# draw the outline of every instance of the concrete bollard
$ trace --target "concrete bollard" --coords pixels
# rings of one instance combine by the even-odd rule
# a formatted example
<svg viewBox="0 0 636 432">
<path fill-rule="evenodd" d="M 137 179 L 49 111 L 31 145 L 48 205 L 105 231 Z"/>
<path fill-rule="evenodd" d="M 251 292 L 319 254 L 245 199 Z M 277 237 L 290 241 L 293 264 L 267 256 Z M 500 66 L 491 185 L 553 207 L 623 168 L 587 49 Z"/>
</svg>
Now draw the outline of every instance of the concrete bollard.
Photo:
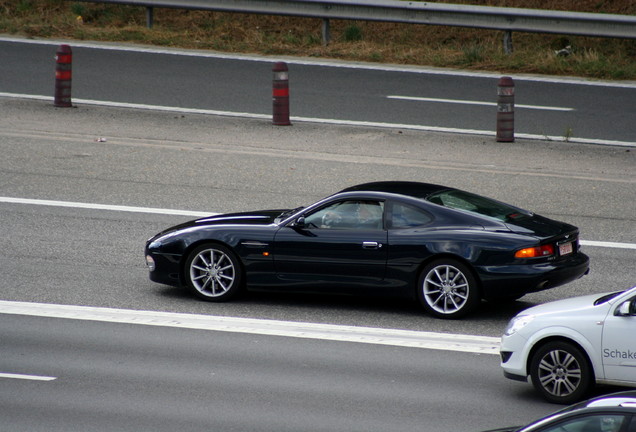
<svg viewBox="0 0 636 432">
<path fill-rule="evenodd" d="M 59 45 L 55 58 L 56 62 L 55 85 L 54 105 L 57 107 L 72 107 L 71 96 L 72 63 L 72 51 L 70 45 Z"/>
<path fill-rule="evenodd" d="M 276 62 L 273 68 L 273 125 L 291 125 L 290 120 L 289 100 L 288 69 L 286 62 Z"/>
<path fill-rule="evenodd" d="M 514 83 L 511 77 L 506 76 L 499 79 L 497 94 L 498 94 L 497 107 L 497 123 L 496 138 L 498 142 L 514 142 Z"/>
</svg>

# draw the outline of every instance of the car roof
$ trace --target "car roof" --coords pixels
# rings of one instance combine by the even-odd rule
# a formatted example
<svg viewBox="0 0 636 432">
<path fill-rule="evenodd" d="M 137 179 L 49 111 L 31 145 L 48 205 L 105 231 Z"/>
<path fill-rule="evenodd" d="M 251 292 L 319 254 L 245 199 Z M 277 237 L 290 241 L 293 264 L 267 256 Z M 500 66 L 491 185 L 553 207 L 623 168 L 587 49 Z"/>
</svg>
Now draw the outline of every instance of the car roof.
<svg viewBox="0 0 636 432">
<path fill-rule="evenodd" d="M 625 391 L 595 398 L 587 401 L 584 404 L 585 407 L 593 408 L 594 407 L 625 407 L 632 408 L 636 409 L 636 391 Z"/>
<path fill-rule="evenodd" d="M 623 408 L 636 409 L 636 390 L 627 390 L 629 391 L 624 391 L 600 396 L 589 399 L 564 408 L 557 412 L 562 413 L 574 412 L 585 409 L 604 408 Z"/>
<path fill-rule="evenodd" d="M 566 417 L 577 416 L 581 413 L 588 412 L 604 412 L 606 411 L 636 413 L 636 391 L 630 390 L 597 397 L 574 404 L 557 411 L 550 415 L 523 427 L 516 431 L 533 431 L 536 429 L 541 428 L 546 424 Z"/>
<path fill-rule="evenodd" d="M 436 192 L 455 189 L 449 187 L 435 184 L 407 181 L 380 181 L 361 184 L 349 187 L 342 190 L 340 192 L 366 191 L 371 192 L 380 192 L 404 195 L 418 199 L 422 199 Z"/>
</svg>

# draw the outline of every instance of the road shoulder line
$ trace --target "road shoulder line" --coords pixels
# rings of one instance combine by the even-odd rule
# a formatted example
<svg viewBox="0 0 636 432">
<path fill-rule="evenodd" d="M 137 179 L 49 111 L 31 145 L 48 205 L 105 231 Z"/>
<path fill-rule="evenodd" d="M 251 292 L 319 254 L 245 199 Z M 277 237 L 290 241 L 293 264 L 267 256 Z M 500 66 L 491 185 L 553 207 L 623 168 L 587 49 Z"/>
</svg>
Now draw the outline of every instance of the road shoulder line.
<svg viewBox="0 0 636 432">
<path fill-rule="evenodd" d="M 48 304 L 10 301 L 0 301 L 0 313 L 7 314 L 94 321 L 179 328 L 265 335 L 382 345 L 451 351 L 481 354 L 499 355 L 499 338 L 486 336 L 440 333 L 417 331 L 298 322 L 177 313 L 152 311 L 143 311 L 83 306 Z"/>
</svg>

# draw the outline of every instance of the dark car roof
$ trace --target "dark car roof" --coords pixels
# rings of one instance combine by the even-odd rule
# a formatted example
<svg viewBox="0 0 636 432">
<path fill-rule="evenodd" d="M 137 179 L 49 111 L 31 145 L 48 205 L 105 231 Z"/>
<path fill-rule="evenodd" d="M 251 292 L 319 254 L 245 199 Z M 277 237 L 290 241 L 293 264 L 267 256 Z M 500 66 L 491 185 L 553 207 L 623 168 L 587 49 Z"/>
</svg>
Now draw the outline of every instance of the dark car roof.
<svg viewBox="0 0 636 432">
<path fill-rule="evenodd" d="M 561 421 L 561 419 L 567 416 L 578 415 L 583 412 L 601 412 L 606 411 L 636 413 L 636 390 L 629 390 L 600 396 L 571 405 L 546 416 L 520 428 L 516 427 L 509 427 L 489 430 L 483 432 L 520 432 L 533 431 L 541 428 L 545 426 L 543 422 L 547 419 Z"/>
<path fill-rule="evenodd" d="M 565 408 L 554 413 L 549 416 L 556 418 L 560 415 L 564 416 L 568 415 L 577 415 L 582 412 L 589 412 L 609 410 L 614 411 L 625 411 L 631 413 L 636 413 L 636 391 L 630 390 L 600 396 L 580 402 Z M 518 430 L 534 429 L 537 424 L 541 424 L 542 419 L 536 421 L 525 427 Z"/>
<path fill-rule="evenodd" d="M 601 396 L 588 400 L 578 404 L 578 408 L 587 407 L 624 407 L 634 409 L 636 410 L 636 390 L 630 390 Z"/>
<path fill-rule="evenodd" d="M 375 192 L 381 192 L 399 194 L 415 198 L 422 199 L 436 192 L 454 189 L 449 187 L 440 185 L 425 183 L 405 181 L 381 181 L 379 182 L 373 182 L 352 186 L 344 189 L 340 192 L 364 191 Z"/>
</svg>

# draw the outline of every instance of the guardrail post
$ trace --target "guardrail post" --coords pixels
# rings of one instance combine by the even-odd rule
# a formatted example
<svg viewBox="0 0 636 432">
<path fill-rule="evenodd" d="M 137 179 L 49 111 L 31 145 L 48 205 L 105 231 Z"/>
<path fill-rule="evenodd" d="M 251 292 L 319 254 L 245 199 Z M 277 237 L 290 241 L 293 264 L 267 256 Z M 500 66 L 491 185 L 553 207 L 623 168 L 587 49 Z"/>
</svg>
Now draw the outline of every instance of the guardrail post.
<svg viewBox="0 0 636 432">
<path fill-rule="evenodd" d="M 512 37 L 512 32 L 510 31 L 505 31 L 503 35 L 503 45 L 504 53 L 507 55 L 512 54 L 513 50 Z"/>
<path fill-rule="evenodd" d="M 55 58 L 56 62 L 54 105 L 57 107 L 72 107 L 71 94 L 72 64 L 72 51 L 70 46 L 63 44 L 58 47 Z"/>
<path fill-rule="evenodd" d="M 322 22 L 322 42 L 324 46 L 328 45 L 330 41 L 330 23 L 329 19 L 323 19 Z"/>
<path fill-rule="evenodd" d="M 152 28 L 153 24 L 153 7 L 149 6 L 147 7 L 146 8 L 146 16 L 147 28 Z"/>
<path fill-rule="evenodd" d="M 291 124 L 289 117 L 290 117 L 289 102 L 288 68 L 286 62 L 275 62 L 273 69 L 273 124 L 283 126 Z"/>
<path fill-rule="evenodd" d="M 514 142 L 514 83 L 512 78 L 508 76 L 505 76 L 499 79 L 497 94 L 498 94 L 497 107 L 497 121 L 496 140 L 499 142 Z"/>
</svg>

